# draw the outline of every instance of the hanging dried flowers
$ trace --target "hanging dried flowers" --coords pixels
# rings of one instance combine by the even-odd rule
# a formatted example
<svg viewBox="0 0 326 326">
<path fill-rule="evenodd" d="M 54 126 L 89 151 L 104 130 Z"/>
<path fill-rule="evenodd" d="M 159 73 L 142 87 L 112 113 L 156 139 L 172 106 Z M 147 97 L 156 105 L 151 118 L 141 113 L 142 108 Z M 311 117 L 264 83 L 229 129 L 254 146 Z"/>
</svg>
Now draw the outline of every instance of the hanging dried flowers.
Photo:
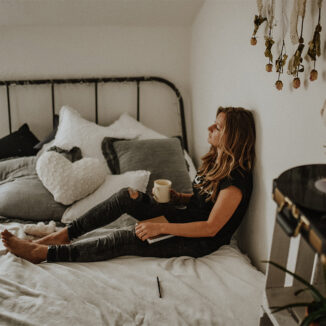
<svg viewBox="0 0 326 326">
<path fill-rule="evenodd" d="M 294 76 L 293 83 L 292 83 L 294 88 L 299 88 L 301 83 L 299 76 L 299 72 L 304 72 L 304 67 L 302 64 L 303 59 L 302 58 L 302 53 L 304 48 L 303 29 L 304 18 L 305 16 L 306 0 L 295 0 L 294 9 L 297 15 L 295 16 L 292 12 L 292 17 L 291 26 L 291 39 L 293 43 L 297 38 L 296 25 L 294 30 L 294 21 L 296 24 L 298 20 L 298 16 L 301 16 L 301 32 L 299 40 L 298 38 L 299 43 L 298 47 L 293 56 L 289 62 L 288 69 L 288 73 Z"/>
<path fill-rule="evenodd" d="M 294 55 L 291 59 L 289 63 L 289 70 L 288 72 L 294 76 L 296 77 L 293 80 L 293 87 L 295 88 L 299 88 L 301 83 L 300 80 L 300 78 L 298 76 L 299 72 L 303 72 L 304 71 L 304 67 L 302 64 L 303 59 L 302 58 L 302 53 L 304 46 L 304 44 L 303 43 L 299 43 L 298 47 Z"/>
<path fill-rule="evenodd" d="M 283 84 L 280 78 L 280 77 L 283 72 L 283 68 L 286 63 L 286 61 L 288 57 L 286 53 L 285 44 L 285 36 L 287 29 L 288 22 L 286 14 L 285 5 L 285 1 L 287 0 L 282 0 L 282 26 L 281 24 L 282 32 L 282 38 L 283 38 L 281 50 L 279 57 L 276 59 L 275 63 L 276 71 L 278 74 L 278 79 L 275 83 L 275 85 L 278 90 L 282 90 L 283 86 Z"/>
<path fill-rule="evenodd" d="M 272 47 L 274 43 L 274 41 L 272 37 L 272 33 L 274 17 L 275 5 L 275 0 L 270 0 L 272 1 L 266 4 L 266 9 L 268 25 L 268 35 L 265 35 L 265 44 L 266 48 L 264 53 L 265 57 L 269 58 L 269 61 L 265 68 L 267 72 L 271 72 L 272 71 L 273 63 L 273 56 L 271 50 Z"/>
<path fill-rule="evenodd" d="M 308 55 L 314 63 L 314 67 L 312 71 L 311 69 L 310 76 L 310 81 L 315 81 L 318 77 L 318 72 L 315 68 L 317 58 L 315 57 L 320 56 L 321 52 L 320 47 L 320 33 L 322 29 L 321 24 L 320 26 L 321 10 L 322 0 L 318 0 L 318 4 L 319 12 L 318 22 L 315 28 L 313 38 L 309 43 L 309 48 L 307 53 Z"/>
<path fill-rule="evenodd" d="M 267 37 L 265 41 L 265 44 L 266 48 L 264 53 L 266 58 L 267 57 L 269 58 L 269 62 L 270 63 L 266 64 L 266 70 L 267 72 L 271 72 L 272 71 L 273 63 L 272 65 L 273 60 L 273 56 L 271 50 L 272 47 L 274 43 L 273 39 L 271 37 Z"/>
<path fill-rule="evenodd" d="M 267 20 L 267 18 L 262 16 L 262 11 L 263 7 L 262 0 L 257 0 L 258 15 L 255 15 L 254 20 L 254 30 L 250 41 L 251 45 L 256 45 L 257 43 L 256 34 L 260 26 L 263 22 Z"/>
<path fill-rule="evenodd" d="M 283 39 L 283 42 L 281 52 L 278 58 L 275 62 L 276 70 L 277 73 L 278 71 L 278 79 L 275 84 L 275 85 L 278 90 L 282 90 L 283 86 L 283 84 L 280 78 L 281 73 L 283 73 L 283 68 L 285 64 L 288 57 L 283 51 L 283 49 L 285 53 L 285 42 Z"/>
<path fill-rule="evenodd" d="M 307 0 L 293 0 L 293 7 L 290 24 L 287 23 L 286 8 L 287 0 L 281 0 L 282 6 L 282 40 L 277 40 L 278 50 L 277 58 L 275 61 L 275 66 L 278 77 L 275 83 L 277 90 L 283 90 L 283 83 L 281 79 L 281 73 L 283 75 L 284 67 L 288 62 L 288 74 L 293 76 L 293 80 L 292 84 L 294 88 L 299 88 L 301 83 L 299 73 L 304 72 L 303 57 L 303 51 L 305 47 L 303 35 L 303 30 L 306 8 L 306 4 Z M 256 33 L 265 20 L 267 22 L 265 32 L 265 48 L 264 55 L 268 58 L 268 62 L 265 68 L 267 72 L 273 71 L 273 59 L 272 48 L 275 42 L 273 38 L 273 27 L 277 25 L 274 22 L 275 0 L 256 0 L 257 4 L 258 12 L 254 20 L 254 30 L 250 42 L 253 46 L 257 44 Z M 310 72 L 310 80 L 313 81 L 318 78 L 318 73 L 316 69 L 316 63 L 317 59 L 321 54 L 321 35 L 322 28 L 320 23 L 321 19 L 321 14 L 322 0 L 315 0 L 318 4 L 319 13 L 318 22 L 315 28 L 312 39 L 309 43 L 309 47 L 305 59 L 310 58 L 313 62 L 313 68 Z M 288 60 L 288 56 L 286 52 L 285 36 L 287 32 L 288 25 L 290 26 L 289 32 L 291 41 L 296 48 L 292 57 Z M 298 35 L 298 22 L 300 17 L 301 19 L 301 30 Z"/>
</svg>

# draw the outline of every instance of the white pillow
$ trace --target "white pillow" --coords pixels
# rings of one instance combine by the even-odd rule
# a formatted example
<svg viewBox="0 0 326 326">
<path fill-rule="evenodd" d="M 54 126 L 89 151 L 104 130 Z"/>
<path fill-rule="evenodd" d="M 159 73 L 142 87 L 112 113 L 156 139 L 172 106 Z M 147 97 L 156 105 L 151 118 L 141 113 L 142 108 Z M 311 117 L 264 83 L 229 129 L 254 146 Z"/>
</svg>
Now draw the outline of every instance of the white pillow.
<svg viewBox="0 0 326 326">
<path fill-rule="evenodd" d="M 185 149 L 184 151 L 184 157 L 188 165 L 188 171 L 191 181 L 193 181 L 197 173 L 197 170 L 193 162 L 193 161 Z"/>
<path fill-rule="evenodd" d="M 61 222 L 64 223 L 69 223 L 79 217 L 85 213 L 93 207 L 105 200 L 111 196 L 122 188 L 126 187 L 130 187 L 138 190 L 142 192 L 146 192 L 146 190 L 150 175 L 149 171 L 138 170 L 136 171 L 130 171 L 120 175 L 107 175 L 104 183 L 93 193 L 87 197 L 77 202 L 71 206 L 66 209 L 63 215 Z"/>
<path fill-rule="evenodd" d="M 141 123 L 126 113 L 123 113 L 111 126 L 117 129 L 128 130 L 134 130 L 134 132 L 138 134 L 137 139 L 141 140 L 150 139 L 163 139 L 168 137 L 153 130 L 145 126 Z M 191 179 L 192 180 L 196 177 L 196 168 L 191 158 L 185 149 L 184 151 L 184 156 L 187 163 L 189 167 L 188 171 Z"/>
<path fill-rule="evenodd" d="M 63 106 L 60 111 L 59 116 L 59 125 L 53 144 L 55 146 L 68 150 L 75 146 L 80 147 L 83 157 L 92 157 L 97 159 L 106 164 L 104 156 L 103 157 L 101 146 L 103 138 L 106 137 L 122 138 L 131 139 L 136 137 L 140 134 L 135 130 L 122 128 L 117 125 L 111 125 L 107 127 L 100 126 L 81 117 L 78 112 L 68 106 Z M 107 171 L 109 173 L 109 169 L 106 165 Z"/>
<path fill-rule="evenodd" d="M 107 173 L 106 165 L 95 158 L 84 158 L 72 163 L 62 155 L 53 151 L 42 153 L 36 164 L 36 171 L 45 188 L 54 196 L 54 200 L 65 205 L 69 205 L 95 191 L 105 180 Z"/>
<path fill-rule="evenodd" d="M 123 113 L 111 126 L 115 128 L 120 129 L 134 130 L 135 133 L 137 133 L 137 139 L 160 139 L 167 138 L 167 136 L 161 134 L 145 126 L 132 117 L 127 113 Z"/>
</svg>

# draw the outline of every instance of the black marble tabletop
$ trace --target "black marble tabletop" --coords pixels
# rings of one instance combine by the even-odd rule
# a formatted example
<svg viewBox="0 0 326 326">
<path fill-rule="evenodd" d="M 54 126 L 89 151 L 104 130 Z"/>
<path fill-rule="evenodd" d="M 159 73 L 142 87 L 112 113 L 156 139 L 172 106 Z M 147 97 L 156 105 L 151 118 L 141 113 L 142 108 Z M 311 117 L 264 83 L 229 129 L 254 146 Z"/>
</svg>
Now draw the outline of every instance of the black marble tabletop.
<svg viewBox="0 0 326 326">
<path fill-rule="evenodd" d="M 316 181 L 324 178 L 326 183 L 326 164 L 315 164 L 311 165 L 305 165 L 292 168 L 284 172 L 276 179 L 274 183 L 284 196 L 287 196 L 291 201 L 297 205 L 307 209 L 326 214 L 326 193 L 316 188 Z"/>
</svg>

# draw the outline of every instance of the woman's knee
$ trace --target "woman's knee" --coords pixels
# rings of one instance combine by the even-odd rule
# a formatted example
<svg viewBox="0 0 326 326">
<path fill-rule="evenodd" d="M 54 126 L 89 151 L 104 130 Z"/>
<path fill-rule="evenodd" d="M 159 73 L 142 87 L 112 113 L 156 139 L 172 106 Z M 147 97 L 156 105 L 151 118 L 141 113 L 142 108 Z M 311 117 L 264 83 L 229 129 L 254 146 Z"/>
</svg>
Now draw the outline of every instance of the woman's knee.
<svg viewBox="0 0 326 326">
<path fill-rule="evenodd" d="M 116 200 L 122 205 L 123 205 L 127 207 L 133 207 L 131 208 L 138 207 L 140 203 L 142 205 L 147 203 L 150 201 L 148 196 L 144 193 L 133 188 L 129 187 L 125 187 L 125 188 L 120 189 L 115 195 Z"/>
<path fill-rule="evenodd" d="M 129 195 L 131 199 L 137 199 L 139 196 L 139 191 L 129 187 L 128 190 Z"/>
<path fill-rule="evenodd" d="M 128 187 L 123 187 L 125 188 L 122 188 L 116 192 L 113 196 L 119 199 L 128 199 L 130 198 L 128 190 Z"/>
<path fill-rule="evenodd" d="M 117 198 L 118 197 L 129 199 L 133 199 L 135 200 L 140 196 L 140 192 L 137 190 L 133 188 L 129 187 L 125 187 L 121 189 L 116 193 Z"/>
</svg>

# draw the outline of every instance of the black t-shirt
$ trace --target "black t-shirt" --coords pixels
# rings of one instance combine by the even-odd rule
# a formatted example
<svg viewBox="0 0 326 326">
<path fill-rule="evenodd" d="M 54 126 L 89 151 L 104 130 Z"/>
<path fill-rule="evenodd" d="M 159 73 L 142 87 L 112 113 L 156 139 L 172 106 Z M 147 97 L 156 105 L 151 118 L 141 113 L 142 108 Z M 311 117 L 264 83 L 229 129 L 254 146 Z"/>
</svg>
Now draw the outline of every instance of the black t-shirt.
<svg viewBox="0 0 326 326">
<path fill-rule="evenodd" d="M 248 207 L 252 191 L 253 186 L 253 182 L 252 173 L 243 170 L 239 168 L 232 171 L 230 176 L 222 179 L 219 183 L 218 187 L 217 198 L 220 191 L 232 185 L 240 189 L 242 193 L 242 197 L 241 201 L 233 215 L 220 231 L 216 234 L 215 238 L 222 239 L 227 243 L 229 242 L 232 236 L 240 224 L 245 214 Z M 205 201 L 210 194 L 206 193 L 200 195 L 200 188 L 194 187 L 194 185 L 200 185 L 203 181 L 203 177 L 196 175 L 196 176 L 193 182 L 193 195 L 188 206 L 192 207 L 197 208 L 205 212 L 207 217 L 211 211 L 215 203 L 216 202 L 210 201 Z"/>
</svg>

